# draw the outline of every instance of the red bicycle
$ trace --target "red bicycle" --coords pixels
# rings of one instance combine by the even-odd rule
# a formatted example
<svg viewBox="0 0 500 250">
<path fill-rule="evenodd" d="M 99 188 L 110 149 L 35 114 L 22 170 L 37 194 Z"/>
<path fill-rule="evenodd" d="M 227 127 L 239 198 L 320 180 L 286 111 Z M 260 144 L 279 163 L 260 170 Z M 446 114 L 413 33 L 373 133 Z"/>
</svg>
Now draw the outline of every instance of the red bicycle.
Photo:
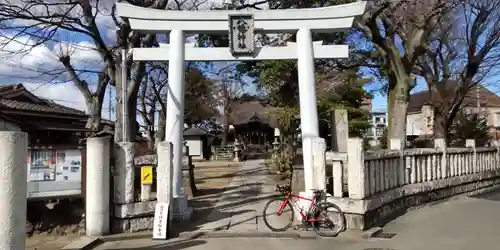
<svg viewBox="0 0 500 250">
<path fill-rule="evenodd" d="M 302 224 L 308 227 L 312 227 L 317 234 L 324 237 L 334 237 L 336 236 L 345 229 L 345 215 L 337 205 L 326 201 L 326 193 L 322 190 L 312 190 L 314 195 L 312 199 L 292 194 L 291 185 L 283 186 L 278 185 L 277 190 L 283 195 L 267 202 L 263 211 L 263 220 L 266 226 L 273 232 L 284 231 L 291 227 L 295 216 L 294 208 L 296 208 L 302 218 Z M 303 207 L 299 203 L 300 200 L 304 200 L 311 204 L 309 206 L 305 214 Z M 270 225 L 275 223 L 284 222 L 284 226 L 278 226 L 272 225 Z M 271 206 L 275 203 L 279 204 L 277 209 L 272 209 Z M 278 219 L 271 219 L 271 215 L 277 215 Z M 325 232 L 321 231 L 324 226 L 327 230 Z M 335 216 L 334 220 L 329 216 Z"/>
</svg>

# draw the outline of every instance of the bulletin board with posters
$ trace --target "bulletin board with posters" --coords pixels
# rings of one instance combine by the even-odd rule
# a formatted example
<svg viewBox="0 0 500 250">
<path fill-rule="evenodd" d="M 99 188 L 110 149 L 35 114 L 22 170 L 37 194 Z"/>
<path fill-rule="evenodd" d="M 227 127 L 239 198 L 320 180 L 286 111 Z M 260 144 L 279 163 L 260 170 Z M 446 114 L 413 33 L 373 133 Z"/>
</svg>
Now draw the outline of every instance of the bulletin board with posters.
<svg viewBox="0 0 500 250">
<path fill-rule="evenodd" d="M 82 152 L 78 149 L 56 150 L 35 150 L 29 150 L 27 163 L 28 171 L 28 181 L 32 182 L 43 181 L 81 181 L 82 169 Z"/>
<path fill-rule="evenodd" d="M 81 181 L 82 169 L 82 155 L 80 150 L 67 150 L 59 151 L 59 149 L 56 153 L 56 181 Z"/>
</svg>

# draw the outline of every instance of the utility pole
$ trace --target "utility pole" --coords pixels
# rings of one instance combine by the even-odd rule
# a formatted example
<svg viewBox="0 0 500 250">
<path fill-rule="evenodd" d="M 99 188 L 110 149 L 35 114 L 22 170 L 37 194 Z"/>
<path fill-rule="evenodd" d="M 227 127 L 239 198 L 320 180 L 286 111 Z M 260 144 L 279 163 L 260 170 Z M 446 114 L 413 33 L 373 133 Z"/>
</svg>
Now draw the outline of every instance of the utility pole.
<svg viewBox="0 0 500 250">
<path fill-rule="evenodd" d="M 111 90 L 111 86 L 108 85 L 108 99 L 109 97 L 108 106 L 108 119 L 111 120 L 112 110 L 112 103 Z"/>
<path fill-rule="evenodd" d="M 122 140 L 123 142 L 127 142 L 129 138 L 128 137 L 128 110 L 127 105 L 128 101 L 127 94 L 127 51 L 124 47 L 124 49 L 122 49 L 121 58 L 121 84 L 122 114 Z"/>
<path fill-rule="evenodd" d="M 481 107 L 480 104 L 480 100 L 479 85 L 476 85 L 476 103 L 477 113 L 479 117 Z"/>
</svg>

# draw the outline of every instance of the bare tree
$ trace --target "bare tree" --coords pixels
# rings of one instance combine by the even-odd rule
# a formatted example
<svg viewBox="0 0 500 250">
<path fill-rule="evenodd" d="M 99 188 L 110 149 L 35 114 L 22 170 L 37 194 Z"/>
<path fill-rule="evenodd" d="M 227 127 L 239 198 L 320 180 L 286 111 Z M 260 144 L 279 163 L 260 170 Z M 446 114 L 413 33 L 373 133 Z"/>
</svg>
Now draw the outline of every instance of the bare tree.
<svg viewBox="0 0 500 250">
<path fill-rule="evenodd" d="M 138 107 L 137 111 L 141 116 L 144 123 L 141 125 L 146 132 L 146 137 L 148 141 L 148 149 L 153 152 L 156 148 L 156 143 L 164 140 L 166 120 L 166 85 L 168 80 L 166 67 L 166 63 L 149 63 L 148 65 L 147 76 L 143 80 L 141 84 L 138 96 Z"/>
<path fill-rule="evenodd" d="M 116 17 L 114 2 L 110 1 L 90 0 L 73 0 L 64 2 L 53 0 L 42 1 L 36 0 L 26 0 L 20 1 L 0 0 L 0 18 L 1 28 L 15 34 L 7 39 L 7 43 L 14 41 L 18 42 L 19 38 L 26 37 L 30 43 L 25 44 L 26 51 L 20 51 L 16 53 L 25 53 L 35 47 L 40 46 L 48 42 L 57 42 L 58 35 L 62 32 L 71 32 L 79 35 L 91 41 L 102 60 L 102 69 L 98 74 L 95 91 L 90 88 L 92 84 L 81 78 L 71 61 L 71 57 L 65 53 L 59 59 L 69 77 L 82 94 L 87 104 L 89 117 L 87 127 L 99 131 L 101 117 L 102 103 L 107 84 L 115 85 L 117 103 L 122 103 L 123 98 L 121 94 L 122 86 L 127 85 L 127 105 L 129 112 L 129 134 L 134 141 L 136 129 L 136 116 L 137 96 L 140 84 L 146 72 L 146 62 L 133 62 L 129 56 L 127 60 L 127 82 L 122 83 L 120 78 L 121 74 L 120 62 L 121 54 L 121 49 L 130 49 L 134 47 L 151 47 L 157 43 L 156 35 L 132 31 L 127 21 Z M 128 0 L 129 3 L 143 7 L 158 9 L 195 9 L 206 1 L 172 1 L 169 6 L 168 0 Z M 114 21 L 112 26 L 117 27 L 116 40 L 110 44 L 105 42 L 106 30 L 99 25 L 99 20 L 106 15 L 110 16 Z M 115 141 L 122 141 L 122 126 L 121 121 L 122 109 L 116 108 Z"/>
<path fill-rule="evenodd" d="M 186 87 L 185 110 L 184 109 L 185 117 L 185 122 L 190 125 L 198 124 L 199 122 L 211 119 L 218 114 L 217 109 L 218 102 L 217 95 L 219 89 L 214 80 L 207 77 L 196 63 L 189 63 L 186 72 Z"/>
<path fill-rule="evenodd" d="M 241 80 L 239 75 L 235 73 L 237 64 L 232 63 L 230 64 L 224 65 L 219 68 L 210 74 L 214 75 L 217 80 L 218 84 L 217 89 L 215 96 L 216 99 L 219 100 L 217 104 L 219 108 L 220 112 L 222 116 L 223 130 L 223 135 L 221 144 L 226 145 L 229 132 L 229 127 L 233 121 L 231 121 L 232 114 L 233 112 L 232 108 L 232 104 L 235 99 L 242 94 L 243 88 L 242 88 L 245 83 Z"/>
<path fill-rule="evenodd" d="M 434 113 L 434 120 L 433 127 L 434 137 L 446 139 L 451 126 L 462 106 L 463 101 L 472 88 L 477 87 L 489 76 L 496 74 L 500 65 L 500 2 L 493 0 L 457 0 L 457 6 L 447 17 L 433 34 L 433 38 L 430 42 L 426 53 L 419 58 L 417 65 L 416 72 L 425 78 L 428 86 L 431 103 Z"/>
<path fill-rule="evenodd" d="M 389 127 L 388 137 L 405 139 L 406 119 L 406 114 L 409 92 L 413 86 L 414 82 L 411 76 L 418 57 L 424 53 L 424 49 L 429 39 L 430 35 L 435 29 L 445 14 L 449 11 L 451 3 L 446 0 L 371 0 L 369 4 L 369 8 L 358 22 L 357 26 L 371 42 L 376 51 L 374 52 L 381 69 L 388 78 L 388 95 Z"/>
<path fill-rule="evenodd" d="M 139 103 L 137 111 L 141 116 L 144 122 L 141 127 L 145 129 L 149 150 L 154 151 L 156 147 L 156 143 L 165 139 L 166 112 L 167 98 L 166 94 L 168 81 L 168 63 L 149 63 L 147 69 L 147 75 L 141 84 L 138 97 Z M 196 63 L 191 62 L 187 64 L 186 75 L 185 114 L 185 122 L 188 124 L 196 124 L 204 120 L 209 120 L 215 115 L 218 102 L 216 98 L 217 87 L 213 80 L 207 78 L 198 67 Z"/>
</svg>

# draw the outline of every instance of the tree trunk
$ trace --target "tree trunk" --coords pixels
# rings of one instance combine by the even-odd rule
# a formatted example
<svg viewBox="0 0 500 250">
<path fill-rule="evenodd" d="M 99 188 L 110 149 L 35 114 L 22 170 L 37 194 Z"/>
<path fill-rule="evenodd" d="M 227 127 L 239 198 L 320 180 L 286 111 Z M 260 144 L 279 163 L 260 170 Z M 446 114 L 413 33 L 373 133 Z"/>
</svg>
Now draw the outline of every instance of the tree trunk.
<svg viewBox="0 0 500 250">
<path fill-rule="evenodd" d="M 164 111 L 160 111 L 158 115 L 158 128 L 155 133 L 155 149 L 156 149 L 157 142 L 158 143 L 165 140 L 166 119 L 166 116 Z"/>
<path fill-rule="evenodd" d="M 128 117 L 128 141 L 135 141 L 137 133 L 137 128 L 138 128 L 136 120 L 137 110 L 137 90 L 131 92 L 127 101 Z M 119 80 L 116 83 L 116 102 L 117 104 L 115 114 L 116 119 L 115 124 L 115 131 L 114 135 L 116 144 L 123 141 L 123 131 L 122 118 L 123 120 L 122 99 L 123 101 L 121 90 L 122 86 Z"/>
<path fill-rule="evenodd" d="M 405 74 L 400 74 L 391 73 L 389 76 L 390 86 L 388 90 L 388 109 L 389 123 L 387 136 L 388 148 L 391 148 L 390 139 L 399 139 L 404 142 L 406 138 L 406 128 L 407 112 L 410 81 L 409 75 Z"/>
<path fill-rule="evenodd" d="M 223 129 L 221 145 L 224 146 L 227 144 L 227 140 L 229 133 L 229 126 L 228 117 L 226 113 L 224 116 L 224 120 Z"/>
<path fill-rule="evenodd" d="M 121 67 L 116 67 L 119 69 L 116 71 L 115 84 L 115 100 L 116 104 L 115 111 L 115 120 L 114 139 L 115 143 L 118 143 L 123 141 L 122 119 L 123 115 L 122 105 L 123 101 L 122 94 L 121 71 Z"/>
<path fill-rule="evenodd" d="M 444 139 L 447 144 L 447 138 L 448 130 L 449 126 L 447 117 L 443 114 L 442 110 L 437 109 L 439 108 L 434 108 L 433 130 L 434 139 Z"/>
<path fill-rule="evenodd" d="M 294 138 L 293 134 L 291 135 L 289 135 L 285 136 L 286 144 L 286 149 L 285 151 L 288 156 L 292 159 L 294 159 L 295 155 Z"/>
<path fill-rule="evenodd" d="M 89 117 L 86 124 L 86 128 L 88 128 L 96 132 L 100 130 L 101 126 L 101 122 L 102 102 L 100 102 L 98 98 L 93 98 L 93 99 L 87 102 L 87 110 Z"/>
<path fill-rule="evenodd" d="M 138 101 L 137 97 L 138 93 L 138 88 L 137 88 L 130 93 L 127 99 L 128 111 L 128 131 L 129 141 L 134 142 L 139 131 L 139 125 L 137 121 L 137 109 Z"/>
</svg>

